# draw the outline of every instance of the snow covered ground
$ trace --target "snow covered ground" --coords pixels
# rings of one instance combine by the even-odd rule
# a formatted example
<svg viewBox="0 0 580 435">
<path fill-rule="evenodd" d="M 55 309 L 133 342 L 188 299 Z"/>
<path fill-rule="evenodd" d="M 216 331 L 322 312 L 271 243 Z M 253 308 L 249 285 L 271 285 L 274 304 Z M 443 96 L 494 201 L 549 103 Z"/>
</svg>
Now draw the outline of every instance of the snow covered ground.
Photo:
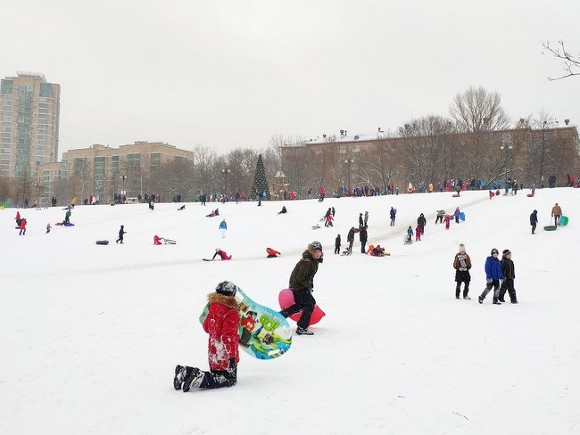
<svg viewBox="0 0 580 435">
<path fill-rule="evenodd" d="M 45 235 L 45 225 L 63 220 L 65 211 L 60 208 L 20 211 L 29 223 L 27 234 L 20 237 L 14 227 L 15 208 L 0 211 L 2 283 L 0 290 L 0 434 L 187 434 L 208 433 L 349 434 L 354 433 L 409 434 L 545 434 L 580 433 L 580 337 L 577 250 L 580 189 L 541 189 L 534 198 L 519 195 L 489 199 L 486 192 L 464 192 L 459 199 L 443 193 L 265 203 L 189 205 L 181 212 L 176 204 L 159 204 L 150 212 L 146 205 L 76 206 L 72 215 L 73 228 L 56 227 Z M 278 290 L 287 287 L 289 274 L 307 243 L 318 238 L 325 246 L 325 259 L 315 279 L 315 297 L 327 315 L 315 328 L 313 337 L 295 336 L 291 350 L 278 360 L 259 361 L 242 352 L 237 386 L 229 389 L 183 393 L 172 388 L 173 369 L 177 363 L 207 367 L 207 337 L 197 320 L 209 293 L 220 280 L 231 279 L 258 302 L 277 308 Z M 519 305 L 491 305 L 491 294 L 481 306 L 476 297 L 484 287 L 483 262 L 493 248 L 513 250 Z M 369 211 L 369 242 L 383 245 L 393 256 L 380 259 L 360 254 L 358 237 L 351 257 L 333 255 L 334 239 L 339 232 L 345 246 L 347 230 L 358 223 L 358 212 Z M 455 300 L 452 262 L 459 243 L 465 244 L 473 262 L 471 301 Z M 466 221 L 447 230 L 434 224 L 436 208 L 452 211 L 458 204 L 466 214 Z M 423 242 L 403 246 L 403 233 L 422 211 L 428 220 Z M 544 232 L 554 202 L 559 202 L 571 224 L 554 232 Z M 336 208 L 335 228 L 311 229 L 330 205 Z M 203 262 L 217 246 L 234 255 L 231 262 Z M 535 207 L 541 221 L 536 235 L 531 236 L 528 216 Z M 153 246 L 153 234 L 178 240 L 176 245 Z M 396 227 L 389 227 L 388 211 L 394 205 L 398 210 Z M 265 259 L 268 245 L 283 252 L 281 258 Z M 127 232 L 123 246 L 114 244 L 121 223 Z M 230 228 L 223 240 L 217 228 L 222 216 Z M 222 213 L 220 218 L 204 217 L 216 205 Z M 100 238 L 112 241 L 107 247 L 94 244 Z M 289 214 L 276 214 L 285 203 Z"/>
</svg>

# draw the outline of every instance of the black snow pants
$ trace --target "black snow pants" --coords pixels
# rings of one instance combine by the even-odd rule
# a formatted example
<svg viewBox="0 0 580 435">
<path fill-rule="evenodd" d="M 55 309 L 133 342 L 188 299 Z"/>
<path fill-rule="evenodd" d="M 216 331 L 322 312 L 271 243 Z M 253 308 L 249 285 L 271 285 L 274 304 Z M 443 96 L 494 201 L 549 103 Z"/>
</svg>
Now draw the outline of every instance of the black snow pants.
<svg viewBox="0 0 580 435">
<path fill-rule="evenodd" d="M 202 371 L 203 377 L 199 388 L 204 389 L 213 389 L 234 386 L 237 382 L 237 365 L 234 358 L 230 359 L 229 369 L 222 371 L 212 371 L 214 370 L 208 372 Z"/>
<path fill-rule="evenodd" d="M 302 315 L 297 323 L 298 326 L 304 329 L 307 329 L 309 325 L 311 316 L 315 306 L 316 302 L 309 289 L 291 289 L 294 295 L 295 304 L 291 306 L 280 311 L 280 312 L 284 317 L 288 317 L 291 315 L 302 311 Z"/>
<path fill-rule="evenodd" d="M 504 279 L 500 288 L 499 296 L 499 300 L 502 301 L 504 300 L 505 293 L 508 292 L 510 299 L 511 303 L 516 303 L 517 301 L 516 291 L 514 285 L 514 279 Z"/>
</svg>

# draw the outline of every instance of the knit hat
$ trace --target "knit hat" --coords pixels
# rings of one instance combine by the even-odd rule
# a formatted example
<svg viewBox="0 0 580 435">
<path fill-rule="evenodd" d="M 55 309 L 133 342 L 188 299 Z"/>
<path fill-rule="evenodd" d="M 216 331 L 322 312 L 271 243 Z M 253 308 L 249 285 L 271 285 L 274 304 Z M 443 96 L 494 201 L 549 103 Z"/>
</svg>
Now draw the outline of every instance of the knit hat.
<svg viewBox="0 0 580 435">
<path fill-rule="evenodd" d="M 459 252 L 466 252 L 466 249 L 464 244 L 460 244 L 459 247 Z"/>
<path fill-rule="evenodd" d="M 315 241 L 311 243 L 311 247 L 312 251 L 316 251 L 317 250 L 322 251 L 322 245 L 319 241 Z"/>
<path fill-rule="evenodd" d="M 222 282 L 221 282 L 216 286 L 215 291 L 220 294 L 227 296 L 235 296 L 236 293 L 238 288 L 235 284 L 229 281 L 224 281 Z"/>
<path fill-rule="evenodd" d="M 504 249 L 506 250 L 503 250 L 502 255 L 505 256 L 506 256 L 512 252 L 508 249 Z"/>
</svg>

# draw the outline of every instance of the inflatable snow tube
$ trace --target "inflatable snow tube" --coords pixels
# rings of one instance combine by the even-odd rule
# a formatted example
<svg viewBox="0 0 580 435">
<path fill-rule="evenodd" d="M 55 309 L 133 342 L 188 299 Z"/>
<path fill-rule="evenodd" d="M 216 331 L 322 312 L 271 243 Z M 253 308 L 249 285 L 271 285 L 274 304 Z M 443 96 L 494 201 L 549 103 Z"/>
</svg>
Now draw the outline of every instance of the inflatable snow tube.
<svg viewBox="0 0 580 435">
<path fill-rule="evenodd" d="M 460 212 L 459 217 L 461 221 L 465 221 L 465 214 L 464 212 Z"/>
<path fill-rule="evenodd" d="M 100 240 L 96 241 L 96 244 L 99 245 L 108 245 L 109 243 L 109 241 L 107 240 Z"/>
<path fill-rule="evenodd" d="M 527 197 L 534 197 L 534 194 L 530 193 L 529 194 L 528 192 Z"/>
<path fill-rule="evenodd" d="M 561 216 L 560 221 L 560 225 L 562 226 L 566 226 L 568 224 L 568 220 L 569 220 L 567 216 Z"/>
<path fill-rule="evenodd" d="M 294 304 L 294 295 L 291 289 L 284 289 L 280 291 L 278 298 L 281 309 L 288 308 Z M 314 309 L 310 319 L 309 326 L 317 323 L 325 316 L 325 312 L 321 310 L 317 304 Z M 291 319 L 297 322 L 300 318 L 301 314 L 300 312 L 290 316 Z"/>
<path fill-rule="evenodd" d="M 553 225 L 548 225 L 550 226 L 545 226 L 542 228 L 546 231 L 554 231 L 558 228 L 557 227 Z"/>
</svg>

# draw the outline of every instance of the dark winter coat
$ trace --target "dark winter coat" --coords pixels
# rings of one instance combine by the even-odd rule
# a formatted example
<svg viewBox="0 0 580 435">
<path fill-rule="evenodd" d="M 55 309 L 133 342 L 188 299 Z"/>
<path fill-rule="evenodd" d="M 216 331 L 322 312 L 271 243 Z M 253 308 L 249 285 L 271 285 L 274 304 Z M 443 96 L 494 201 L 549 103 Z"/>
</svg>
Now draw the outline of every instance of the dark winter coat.
<svg viewBox="0 0 580 435">
<path fill-rule="evenodd" d="M 530 225 L 534 226 L 537 225 L 538 221 L 537 215 L 537 211 L 535 211 L 531 213 L 530 218 Z"/>
<path fill-rule="evenodd" d="M 339 235 L 338 234 L 335 240 L 335 247 L 336 249 L 340 249 L 341 243 L 341 236 Z"/>
<path fill-rule="evenodd" d="M 391 219 L 395 219 L 396 217 L 396 209 L 395 209 L 392 207 L 391 206 L 390 213 L 390 217 Z"/>
<path fill-rule="evenodd" d="M 354 237 L 355 231 L 352 227 L 347 236 L 347 241 L 350 242 L 354 242 Z"/>
<path fill-rule="evenodd" d="M 238 344 L 239 338 L 238 332 L 239 314 L 239 308 L 235 297 L 222 295 L 217 293 L 211 293 L 208 298 L 210 304 L 209 313 L 203 323 L 203 329 L 209 334 L 208 347 L 208 356 L 210 369 L 213 371 L 223 371 L 228 369 L 230 359 L 235 359 L 236 363 L 239 362 Z"/>
<path fill-rule="evenodd" d="M 502 270 L 502 265 L 499 259 L 492 257 L 494 256 L 489 256 L 486 260 L 485 267 L 486 279 L 499 280 L 504 279 L 503 268 Z"/>
<path fill-rule="evenodd" d="M 422 228 L 424 228 L 426 225 L 426 219 L 422 213 L 418 218 L 417 220 L 417 224 Z"/>
<path fill-rule="evenodd" d="M 514 262 L 510 259 L 506 258 L 508 257 L 503 256 L 501 262 L 503 272 L 505 279 L 515 279 L 515 269 Z"/>
<path fill-rule="evenodd" d="M 366 243 L 368 239 L 368 233 L 366 227 L 363 226 L 360 230 L 359 235 L 360 241 L 361 243 L 364 242 Z"/>
<path fill-rule="evenodd" d="M 467 253 L 461 254 L 463 253 L 457 253 L 454 259 L 453 266 L 456 270 L 455 279 L 456 282 L 470 282 L 470 275 L 469 271 L 471 268 L 471 261 L 469 256 Z"/>
<path fill-rule="evenodd" d="M 322 258 L 318 259 L 314 259 L 310 251 L 306 250 L 302 255 L 301 260 L 296 265 L 291 274 L 289 281 L 289 288 L 294 290 L 305 289 L 311 289 L 313 286 L 313 279 L 318 270 L 319 263 L 322 263 Z"/>
</svg>

